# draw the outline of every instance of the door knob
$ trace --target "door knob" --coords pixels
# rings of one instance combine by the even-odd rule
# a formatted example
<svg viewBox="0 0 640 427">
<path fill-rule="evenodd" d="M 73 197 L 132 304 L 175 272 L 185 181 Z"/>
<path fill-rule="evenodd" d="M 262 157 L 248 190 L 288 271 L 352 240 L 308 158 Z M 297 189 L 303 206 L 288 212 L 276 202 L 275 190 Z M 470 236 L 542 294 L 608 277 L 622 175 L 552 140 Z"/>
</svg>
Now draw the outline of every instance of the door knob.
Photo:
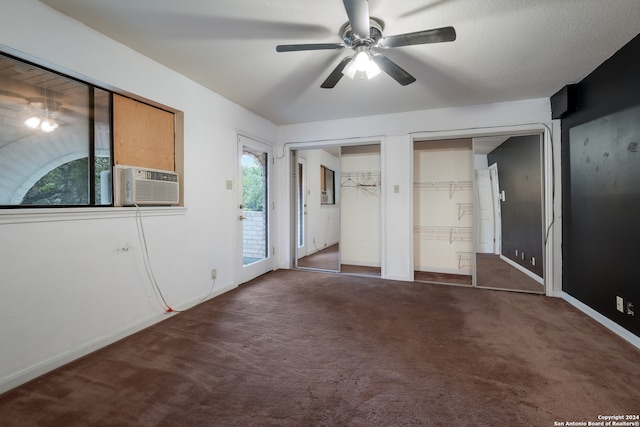
<svg viewBox="0 0 640 427">
<path fill-rule="evenodd" d="M 239 220 L 244 220 L 247 218 L 245 216 L 241 215 L 239 216 Z"/>
</svg>

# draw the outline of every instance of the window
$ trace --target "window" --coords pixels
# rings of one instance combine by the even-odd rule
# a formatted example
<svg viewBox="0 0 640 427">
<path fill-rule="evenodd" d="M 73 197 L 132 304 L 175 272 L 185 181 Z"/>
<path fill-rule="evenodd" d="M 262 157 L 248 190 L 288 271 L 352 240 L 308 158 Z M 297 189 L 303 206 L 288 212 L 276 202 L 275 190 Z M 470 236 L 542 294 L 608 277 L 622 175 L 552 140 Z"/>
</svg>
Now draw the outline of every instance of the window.
<svg viewBox="0 0 640 427">
<path fill-rule="evenodd" d="M 112 106 L 112 96 L 110 92 L 11 57 L 0 54 L 0 207 L 70 206 L 96 206 L 112 204 L 111 188 L 112 148 L 111 124 Z"/>
<path fill-rule="evenodd" d="M 242 204 L 245 211 L 264 212 L 265 201 L 267 192 L 265 183 L 267 178 L 266 173 L 267 172 L 266 165 L 266 153 L 255 150 L 245 147 L 242 159 L 242 169 L 243 181 L 242 179 L 243 200 Z"/>
<path fill-rule="evenodd" d="M 335 188 L 334 171 L 325 167 L 321 165 L 320 168 L 320 175 L 321 205 L 335 205 Z"/>
</svg>

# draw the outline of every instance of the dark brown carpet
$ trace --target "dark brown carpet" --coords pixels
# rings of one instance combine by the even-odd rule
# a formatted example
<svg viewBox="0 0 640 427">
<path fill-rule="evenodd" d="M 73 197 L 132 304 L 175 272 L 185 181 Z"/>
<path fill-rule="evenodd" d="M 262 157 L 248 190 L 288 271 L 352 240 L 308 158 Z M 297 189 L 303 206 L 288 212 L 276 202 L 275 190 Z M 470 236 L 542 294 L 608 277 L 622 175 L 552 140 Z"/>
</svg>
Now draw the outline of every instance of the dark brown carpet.
<svg viewBox="0 0 640 427">
<path fill-rule="evenodd" d="M 417 282 L 434 283 L 472 286 L 472 276 L 468 275 L 463 275 L 443 273 L 432 272 L 422 271 L 414 271 L 414 280 Z"/>
<path fill-rule="evenodd" d="M 366 275 L 375 276 L 381 276 L 381 267 L 364 266 L 345 264 L 341 264 L 340 273 L 351 274 Z"/>
<path fill-rule="evenodd" d="M 545 293 L 544 286 L 501 259 L 499 255 L 489 254 L 476 254 L 477 272 L 477 286 L 481 287 L 539 293 Z"/>
<path fill-rule="evenodd" d="M 326 270 L 337 271 L 339 270 L 339 244 L 334 244 L 318 251 L 310 255 L 303 257 L 298 260 L 298 267 L 307 268 Z"/>
<path fill-rule="evenodd" d="M 352 274 L 377 276 L 381 276 L 381 267 L 375 267 L 344 264 L 339 264 L 339 244 L 334 244 L 312 254 L 301 258 L 298 261 L 298 268 L 334 271 L 340 271 L 341 273 Z"/>
<path fill-rule="evenodd" d="M 2 426 L 490 426 L 553 426 L 555 421 L 596 420 L 599 414 L 637 414 L 640 400 L 640 352 L 561 300 L 526 294 L 390 281 L 365 277 L 282 270 L 261 277 L 215 299 L 211 300 L 1 396 L 0 409 Z"/>
</svg>

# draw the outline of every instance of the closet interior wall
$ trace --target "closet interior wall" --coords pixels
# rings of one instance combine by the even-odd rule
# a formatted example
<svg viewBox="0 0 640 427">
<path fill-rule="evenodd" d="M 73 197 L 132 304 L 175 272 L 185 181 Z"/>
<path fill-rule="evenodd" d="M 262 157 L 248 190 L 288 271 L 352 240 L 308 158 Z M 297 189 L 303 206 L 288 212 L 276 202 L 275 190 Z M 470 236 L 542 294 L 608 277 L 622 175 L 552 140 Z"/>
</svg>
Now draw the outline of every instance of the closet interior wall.
<svg viewBox="0 0 640 427">
<path fill-rule="evenodd" d="M 471 277 L 473 273 L 473 155 L 471 139 L 414 142 L 413 164 L 414 180 L 413 211 L 414 223 L 414 269 L 417 281 L 422 281 L 418 276 L 427 277 L 420 272 L 439 273 L 433 281 L 443 281 L 458 284 L 471 285 Z"/>
</svg>

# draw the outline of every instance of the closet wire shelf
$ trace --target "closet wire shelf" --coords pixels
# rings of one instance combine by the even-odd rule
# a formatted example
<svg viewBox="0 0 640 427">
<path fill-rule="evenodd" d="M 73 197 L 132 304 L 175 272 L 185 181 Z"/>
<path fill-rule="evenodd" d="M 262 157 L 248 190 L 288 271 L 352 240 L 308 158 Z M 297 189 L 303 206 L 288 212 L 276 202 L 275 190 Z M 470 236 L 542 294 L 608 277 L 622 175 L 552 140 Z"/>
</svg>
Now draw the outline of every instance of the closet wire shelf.
<svg viewBox="0 0 640 427">
<path fill-rule="evenodd" d="M 464 215 L 472 215 L 473 213 L 473 204 L 471 203 L 457 203 L 458 211 L 458 220 L 461 220 Z"/>
<path fill-rule="evenodd" d="M 456 254 L 458 258 L 458 269 L 460 270 L 466 268 L 472 268 L 473 266 L 473 253 L 471 252 L 456 252 Z"/>
<path fill-rule="evenodd" d="M 424 181 L 414 182 L 414 187 L 423 190 L 449 190 L 449 198 L 452 198 L 456 191 L 471 191 L 473 188 L 473 183 L 471 180 L 467 180 L 459 181 L 456 180 L 452 181 Z"/>
<path fill-rule="evenodd" d="M 450 244 L 456 241 L 471 242 L 472 240 L 472 227 L 460 227 L 438 226 L 428 226 L 414 225 L 414 233 L 420 234 L 420 238 L 435 240 L 448 240 Z"/>
</svg>

